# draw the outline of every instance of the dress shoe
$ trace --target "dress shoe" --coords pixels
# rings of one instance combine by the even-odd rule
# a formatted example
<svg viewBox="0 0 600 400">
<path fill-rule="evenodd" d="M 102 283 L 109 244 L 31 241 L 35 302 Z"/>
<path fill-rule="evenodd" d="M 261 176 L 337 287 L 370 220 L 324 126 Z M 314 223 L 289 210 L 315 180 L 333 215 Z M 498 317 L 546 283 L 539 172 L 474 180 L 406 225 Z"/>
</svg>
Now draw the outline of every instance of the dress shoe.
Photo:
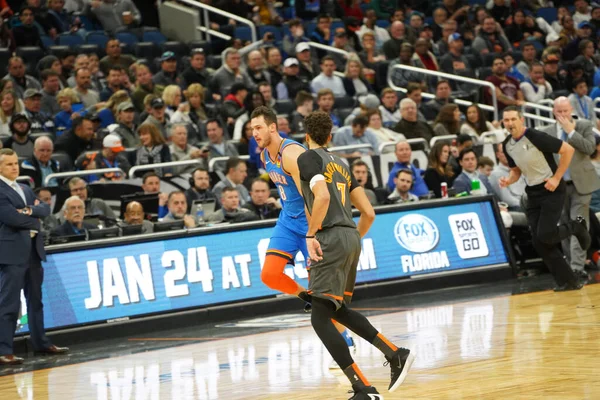
<svg viewBox="0 0 600 400">
<path fill-rule="evenodd" d="M 25 359 L 12 355 L 2 355 L 4 356 L 0 356 L 0 366 L 18 365 L 23 363 Z"/>
<path fill-rule="evenodd" d="M 69 348 L 67 347 L 59 347 L 55 345 L 53 345 L 49 347 L 44 349 L 35 351 L 35 354 L 42 355 L 56 355 L 65 354 L 69 352 Z"/>
<path fill-rule="evenodd" d="M 583 250 L 587 250 L 591 243 L 591 236 L 590 236 L 586 221 L 583 216 L 578 215 L 573 222 L 571 221 L 572 234 L 576 237 L 580 245 Z"/>
<path fill-rule="evenodd" d="M 572 291 L 576 290 L 580 290 L 584 285 L 581 281 L 576 283 L 569 283 L 558 286 L 553 289 L 556 292 Z"/>
</svg>

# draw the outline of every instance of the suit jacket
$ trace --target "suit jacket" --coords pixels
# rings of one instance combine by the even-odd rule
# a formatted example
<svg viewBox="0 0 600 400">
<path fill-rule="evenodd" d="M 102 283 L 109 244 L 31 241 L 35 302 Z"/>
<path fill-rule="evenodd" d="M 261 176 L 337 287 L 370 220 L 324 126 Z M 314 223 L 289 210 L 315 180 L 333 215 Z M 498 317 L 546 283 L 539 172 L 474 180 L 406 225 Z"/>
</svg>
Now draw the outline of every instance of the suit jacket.
<svg viewBox="0 0 600 400">
<path fill-rule="evenodd" d="M 471 193 L 471 181 L 470 177 L 463 173 L 460 173 L 456 178 L 453 183 L 452 189 L 453 187 L 457 194 L 464 192 Z M 480 182 L 484 185 L 487 191 L 487 194 L 496 195 L 489 181 L 488 177 L 482 174 L 479 174 L 479 178 Z"/>
<path fill-rule="evenodd" d="M 576 120 L 575 132 L 567 142 L 575 148 L 575 151 L 569 167 L 570 176 L 578 193 L 582 195 L 586 195 L 600 189 L 600 180 L 590 159 L 590 155 L 595 151 L 595 140 L 592 123 L 586 120 Z M 558 132 L 556 123 L 539 129 L 539 130 L 562 140 L 562 130 Z M 558 154 L 554 156 L 558 159 Z"/>
<path fill-rule="evenodd" d="M 59 226 L 51 232 L 51 236 L 57 237 L 77 235 L 72 226 L 69 222 L 65 221 L 62 225 Z M 84 222 L 82 228 L 85 230 L 96 229 L 97 227 L 88 223 Z"/>
<path fill-rule="evenodd" d="M 36 251 L 41 260 L 45 260 L 46 256 L 40 218 L 44 218 L 50 215 L 50 207 L 46 204 L 42 202 L 37 206 L 33 205 L 36 198 L 34 193 L 28 186 L 20 185 L 25 195 L 27 201 L 26 204 L 15 190 L 7 185 L 4 181 L 0 181 L 0 255 L 1 253 L 0 263 L 6 265 L 25 264 L 29 262 L 32 251 Z M 17 209 L 25 208 L 26 206 L 30 207 L 32 211 L 32 215 L 28 216 L 18 213 Z M 30 234 L 31 229 L 39 232 L 33 241 Z M 31 247 L 33 242 L 34 248 Z"/>
</svg>

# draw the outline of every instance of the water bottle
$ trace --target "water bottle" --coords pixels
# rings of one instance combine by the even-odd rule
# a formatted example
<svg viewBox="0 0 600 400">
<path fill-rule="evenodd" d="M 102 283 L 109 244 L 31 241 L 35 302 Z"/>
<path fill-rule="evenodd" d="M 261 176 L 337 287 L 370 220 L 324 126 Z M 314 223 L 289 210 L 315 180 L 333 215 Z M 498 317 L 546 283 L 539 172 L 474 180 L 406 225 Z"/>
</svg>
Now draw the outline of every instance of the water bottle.
<svg viewBox="0 0 600 400">
<path fill-rule="evenodd" d="M 474 195 L 480 195 L 481 193 L 481 183 L 479 179 L 473 179 L 471 182 L 471 194 Z"/>
<path fill-rule="evenodd" d="M 204 212 L 202 204 L 197 204 L 196 214 L 196 218 L 198 222 L 199 222 L 203 221 L 204 213 Z"/>
</svg>

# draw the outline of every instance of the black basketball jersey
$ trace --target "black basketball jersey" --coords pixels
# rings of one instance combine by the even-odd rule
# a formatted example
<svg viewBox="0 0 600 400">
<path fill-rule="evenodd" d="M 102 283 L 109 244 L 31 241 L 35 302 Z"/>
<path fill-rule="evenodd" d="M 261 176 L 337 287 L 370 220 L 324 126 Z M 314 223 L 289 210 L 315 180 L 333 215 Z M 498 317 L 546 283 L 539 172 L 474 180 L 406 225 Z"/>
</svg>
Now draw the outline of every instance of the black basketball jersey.
<svg viewBox="0 0 600 400">
<path fill-rule="evenodd" d="M 342 159 L 323 148 L 318 148 L 307 151 L 299 156 L 298 163 L 300 174 L 302 194 L 306 205 L 311 215 L 314 201 L 314 196 L 311 189 L 311 184 L 323 180 L 326 182 L 330 196 L 330 202 L 328 210 L 322 224 L 321 229 L 325 229 L 339 226 L 356 228 L 352 215 L 352 206 L 350 198 L 350 192 L 359 186 L 349 169 Z"/>
</svg>

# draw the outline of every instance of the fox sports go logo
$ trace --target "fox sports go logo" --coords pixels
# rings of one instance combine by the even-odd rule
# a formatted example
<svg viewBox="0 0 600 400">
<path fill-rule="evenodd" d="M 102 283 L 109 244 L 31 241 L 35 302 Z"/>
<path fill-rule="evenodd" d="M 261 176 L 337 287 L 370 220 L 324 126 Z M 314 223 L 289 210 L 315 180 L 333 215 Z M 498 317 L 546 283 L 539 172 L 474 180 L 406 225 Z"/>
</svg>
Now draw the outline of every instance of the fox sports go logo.
<svg viewBox="0 0 600 400">
<path fill-rule="evenodd" d="M 414 253 L 422 253 L 427 252 L 436 247 L 439 241 L 440 236 L 438 228 L 432 220 L 420 214 L 408 214 L 398 220 L 394 228 L 395 237 L 399 244 L 406 249 Z"/>
</svg>

